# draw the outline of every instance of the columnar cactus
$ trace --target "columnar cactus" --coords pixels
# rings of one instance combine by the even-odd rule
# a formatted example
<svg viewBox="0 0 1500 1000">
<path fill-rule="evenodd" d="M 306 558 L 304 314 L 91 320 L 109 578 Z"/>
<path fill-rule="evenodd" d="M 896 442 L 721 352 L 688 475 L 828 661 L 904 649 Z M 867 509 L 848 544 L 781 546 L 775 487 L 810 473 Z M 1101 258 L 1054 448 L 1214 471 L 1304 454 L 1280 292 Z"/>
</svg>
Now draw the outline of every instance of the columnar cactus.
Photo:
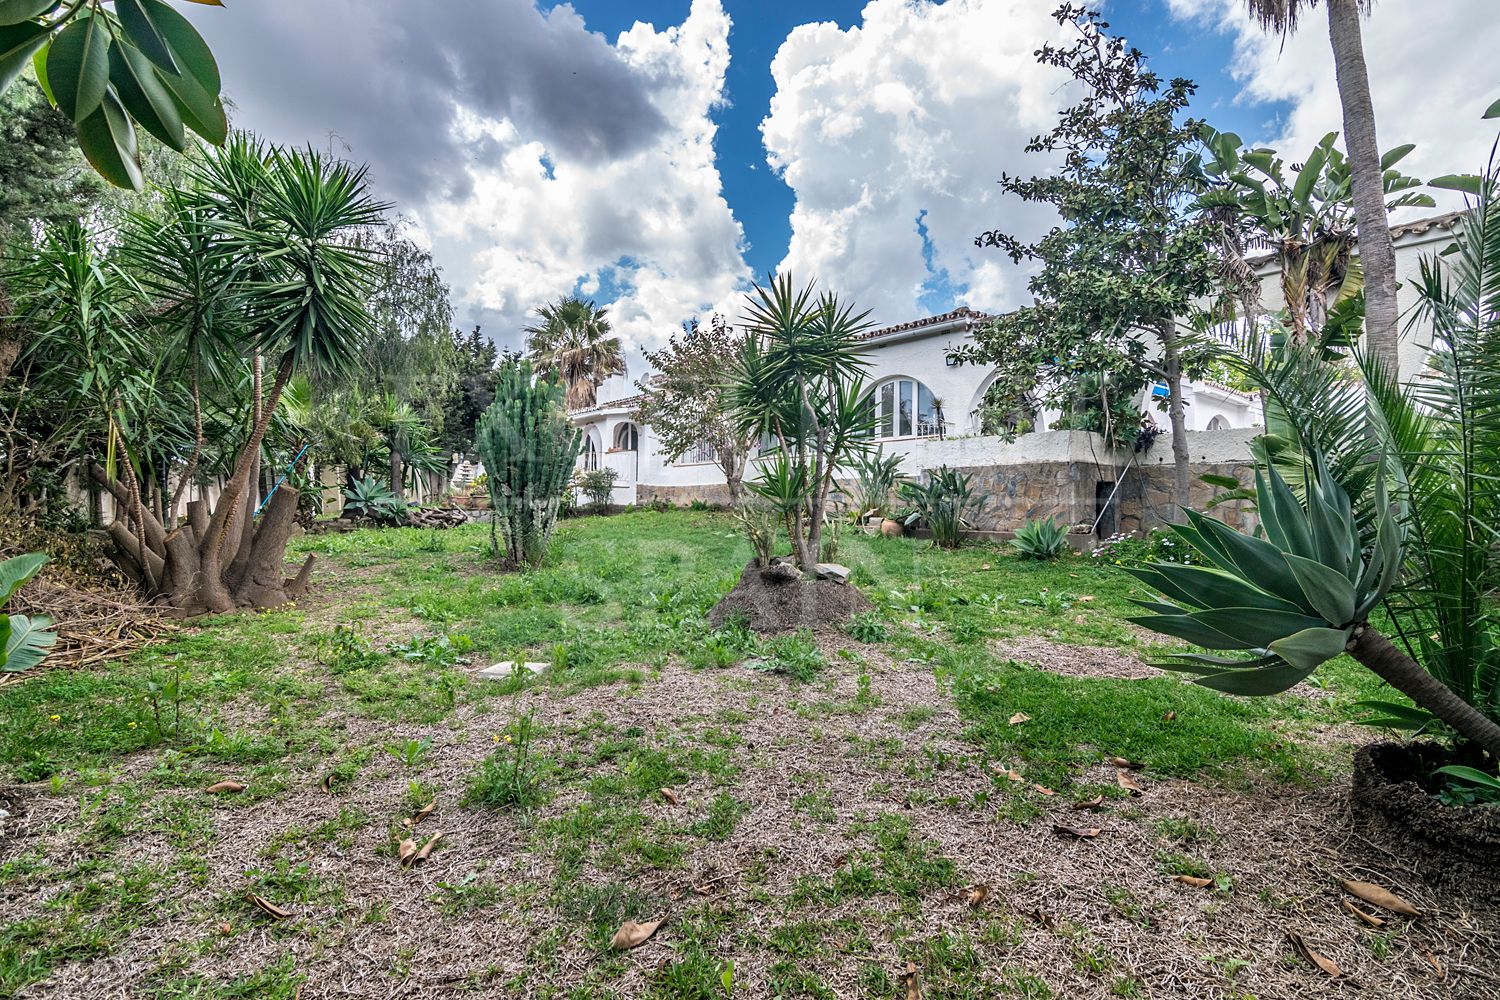
<svg viewBox="0 0 1500 1000">
<path fill-rule="evenodd" d="M 509 566 L 540 565 L 556 523 L 560 500 L 568 485 L 581 447 L 582 435 L 569 421 L 564 406 L 564 387 L 553 378 L 536 379 L 529 361 L 523 359 L 504 363 L 499 372 L 495 400 L 477 422 L 476 445 L 485 466 L 491 494 L 491 550 Z"/>
</svg>

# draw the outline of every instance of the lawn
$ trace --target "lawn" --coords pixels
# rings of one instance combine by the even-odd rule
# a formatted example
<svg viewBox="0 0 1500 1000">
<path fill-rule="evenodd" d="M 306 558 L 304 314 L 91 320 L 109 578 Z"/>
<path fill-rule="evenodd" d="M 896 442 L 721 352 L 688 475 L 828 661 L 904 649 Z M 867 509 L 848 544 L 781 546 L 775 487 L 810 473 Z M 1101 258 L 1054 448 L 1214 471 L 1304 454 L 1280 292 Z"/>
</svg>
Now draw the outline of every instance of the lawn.
<svg viewBox="0 0 1500 1000">
<path fill-rule="evenodd" d="M 710 630 L 705 617 L 750 555 L 728 519 L 713 513 L 633 513 L 565 522 L 546 569 L 501 575 L 487 561 L 487 529 L 361 531 L 299 539 L 293 549 L 321 554 L 312 594 L 295 608 L 194 622 L 172 640 L 105 670 L 42 672 L 0 689 L 3 834 L 0 844 L 0 995 L 176 997 L 903 997 L 912 974 L 924 998 L 1073 997 L 1492 996 L 1497 918 L 1441 897 L 1349 833 L 1343 787 L 1350 751 L 1371 734 L 1352 724 L 1375 688 L 1350 664 L 1331 664 L 1320 686 L 1261 701 L 1233 700 L 1147 669 L 1153 638 L 1124 621 L 1141 590 L 1126 573 L 1083 557 L 1029 564 L 992 545 L 941 552 L 920 541 L 844 535 L 838 556 L 878 607 L 839 633 L 760 639 L 740 629 Z M 1380 880 L 1430 912 L 1369 929 L 1341 909 L 1341 878 Z M 548 663 L 540 675 L 489 681 L 474 671 L 500 659 Z M 1291 950 L 1290 929 L 1344 969 L 1335 983 Z M 624 921 L 665 919 L 635 950 L 609 947 Z M 403 866 L 403 840 L 430 854 Z"/>
</svg>

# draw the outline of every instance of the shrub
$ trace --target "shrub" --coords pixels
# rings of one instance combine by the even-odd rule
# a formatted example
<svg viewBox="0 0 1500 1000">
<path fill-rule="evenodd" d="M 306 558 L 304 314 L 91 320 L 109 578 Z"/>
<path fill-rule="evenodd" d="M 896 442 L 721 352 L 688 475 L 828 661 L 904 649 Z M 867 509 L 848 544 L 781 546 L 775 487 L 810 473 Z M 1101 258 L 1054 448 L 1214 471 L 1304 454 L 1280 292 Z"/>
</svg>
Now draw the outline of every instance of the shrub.
<svg viewBox="0 0 1500 1000">
<path fill-rule="evenodd" d="M 770 564 L 781 518 L 777 510 L 769 504 L 756 498 L 746 498 L 734 509 L 734 517 L 739 524 L 742 532 L 750 543 L 755 555 L 755 564 L 761 568 Z"/>
<path fill-rule="evenodd" d="M 491 550 L 509 566 L 540 565 L 556 524 L 559 508 L 581 448 L 582 433 L 572 425 L 563 406 L 564 388 L 554 376 L 535 380 L 529 360 L 511 360 L 499 367 L 495 400 L 480 418 L 476 431 L 476 446 L 488 472 L 491 498 Z"/>
<path fill-rule="evenodd" d="M 851 520 L 857 524 L 862 523 L 865 517 L 875 515 L 885 518 L 890 515 L 893 495 L 900 480 L 901 455 L 886 456 L 880 449 L 875 452 L 857 456 L 853 463 L 856 477 L 852 495 Z"/>
<path fill-rule="evenodd" d="M 919 521 L 925 523 L 932 533 L 934 544 L 944 548 L 955 548 L 960 544 L 963 530 L 969 527 L 968 515 L 980 512 L 988 499 L 974 492 L 971 477 L 945 466 L 928 471 L 926 483 L 904 482 L 900 488 L 901 498 L 913 508 L 906 518 L 907 527 L 911 527 Z"/>
<path fill-rule="evenodd" d="M 584 472 L 578 478 L 579 487 L 589 501 L 596 513 L 606 513 L 611 503 L 615 484 L 618 478 L 618 471 L 608 468 L 599 468 Z"/>
<path fill-rule="evenodd" d="M 886 625 L 877 612 L 861 612 L 852 617 L 844 630 L 855 640 L 866 643 L 874 643 L 886 641 L 889 634 Z"/>
<path fill-rule="evenodd" d="M 399 525 L 406 520 L 407 502 L 394 494 L 384 482 L 370 477 L 352 480 L 350 486 L 343 489 L 345 514 L 354 517 L 365 517 L 384 525 Z"/>
<path fill-rule="evenodd" d="M 1029 521 L 1017 531 L 1010 544 L 1022 558 L 1048 561 L 1057 559 L 1068 549 L 1067 528 L 1052 517 L 1044 521 L 1035 519 Z"/>
</svg>

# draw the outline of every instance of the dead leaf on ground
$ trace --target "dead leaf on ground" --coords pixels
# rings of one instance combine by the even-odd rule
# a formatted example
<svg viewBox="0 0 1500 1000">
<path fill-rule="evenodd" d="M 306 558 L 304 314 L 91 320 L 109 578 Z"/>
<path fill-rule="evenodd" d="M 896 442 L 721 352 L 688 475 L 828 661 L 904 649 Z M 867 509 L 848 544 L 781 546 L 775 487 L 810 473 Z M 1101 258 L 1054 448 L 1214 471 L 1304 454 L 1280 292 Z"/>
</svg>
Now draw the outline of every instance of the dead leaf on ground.
<svg viewBox="0 0 1500 1000">
<path fill-rule="evenodd" d="M 1138 770 L 1146 767 L 1143 763 L 1132 761 L 1126 758 L 1117 756 L 1112 756 L 1107 758 L 1108 763 L 1119 768 L 1131 770 Z"/>
<path fill-rule="evenodd" d="M 1436 956 L 1429 950 L 1423 947 L 1422 952 L 1424 957 L 1434 969 L 1440 981 L 1446 978 L 1446 973 L 1444 968 Z"/>
<path fill-rule="evenodd" d="M 1342 884 L 1346 891 L 1365 901 L 1397 914 L 1412 917 L 1421 917 L 1421 912 L 1406 900 L 1377 884 L 1363 881 L 1345 880 Z"/>
<path fill-rule="evenodd" d="M 1213 880 L 1209 878 L 1205 878 L 1186 875 L 1178 875 L 1174 877 L 1173 881 L 1195 888 L 1201 888 L 1209 886 L 1213 884 Z"/>
<path fill-rule="evenodd" d="M 1039 793 L 1046 796 L 1052 796 L 1056 794 L 1053 790 L 1040 784 L 1033 783 L 1032 787 Z"/>
<path fill-rule="evenodd" d="M 325 795 L 332 795 L 334 781 L 336 777 L 335 773 L 329 772 L 323 779 L 321 783 L 321 789 Z"/>
<path fill-rule="evenodd" d="M 914 962 L 908 960 L 906 972 L 902 975 L 902 982 L 905 988 L 905 1000 L 921 1000 L 920 978 Z"/>
<path fill-rule="evenodd" d="M 1370 927 L 1378 928 L 1384 926 L 1385 920 L 1361 909 L 1347 900 L 1343 900 L 1342 905 L 1345 910 Z"/>
<path fill-rule="evenodd" d="M 232 933 L 232 926 L 228 921 L 219 923 L 219 931 L 221 935 L 227 936 Z"/>
<path fill-rule="evenodd" d="M 205 791 L 209 794 L 237 793 L 244 791 L 247 786 L 239 782 L 232 780 L 223 780 L 208 787 Z"/>
<path fill-rule="evenodd" d="M 1311 947 L 1302 936 L 1294 932 L 1288 932 L 1287 937 L 1295 951 L 1330 977 L 1336 978 L 1342 975 L 1341 969 L 1333 960 L 1323 955 Z"/>
<path fill-rule="evenodd" d="M 435 808 L 435 799 L 423 807 L 411 817 L 413 825 L 419 823 L 433 812 Z"/>
<path fill-rule="evenodd" d="M 627 950 L 632 949 L 646 942 L 662 924 L 665 918 L 641 922 L 630 920 L 624 922 L 611 939 L 610 948 L 614 950 Z"/>
<path fill-rule="evenodd" d="M 1072 804 L 1071 808 L 1075 810 L 1091 810 L 1099 808 L 1104 804 L 1105 797 L 1101 794 L 1092 798 L 1079 801 Z"/>
<path fill-rule="evenodd" d="M 1017 712 L 1010 717 L 1008 721 L 1010 725 L 1015 726 L 1030 721 L 1031 717 L 1025 713 Z"/>
<path fill-rule="evenodd" d="M 1022 911 L 1024 915 L 1034 920 L 1040 924 L 1046 929 L 1054 933 L 1058 932 L 1061 926 L 1058 920 L 1053 914 L 1039 910 Z"/>
<path fill-rule="evenodd" d="M 1100 828 L 1084 827 L 1076 827 L 1059 823 L 1053 825 L 1053 831 L 1079 838 L 1090 838 L 1097 837 L 1101 832 Z"/>
<path fill-rule="evenodd" d="M 988 897 L 990 891 L 988 885 L 982 884 L 977 884 L 964 891 L 962 895 L 965 901 L 970 908 L 979 908 Z"/>
<path fill-rule="evenodd" d="M 1170 710 L 1163 714 L 1163 721 L 1168 722 L 1176 721 L 1177 713 L 1175 710 Z"/>
<path fill-rule="evenodd" d="M 414 841 L 409 838 L 405 838 L 400 843 L 398 847 L 398 860 L 403 867 L 408 866 L 416 854 L 417 849 Z"/>
<path fill-rule="evenodd" d="M 413 860 L 412 864 L 428 860 L 432 851 L 439 841 L 443 838 L 444 834 L 439 832 L 429 839 L 416 854 Z"/>
<path fill-rule="evenodd" d="M 252 892 L 247 892 L 247 898 L 249 902 L 264 913 L 276 920 L 288 919 L 293 916 L 293 912 L 278 905 Z"/>
<path fill-rule="evenodd" d="M 1021 773 L 1013 769 L 1007 768 L 998 762 L 991 762 L 990 767 L 997 775 L 1002 776 L 1015 783 L 1025 783 L 1025 778 Z"/>
<path fill-rule="evenodd" d="M 1125 770 L 1117 770 L 1116 778 L 1116 782 L 1119 787 L 1127 791 L 1131 796 L 1139 796 L 1143 794 L 1144 788 Z"/>
<path fill-rule="evenodd" d="M 660 795 L 669 805 L 679 805 L 679 798 L 675 790 L 669 787 L 663 787 L 658 790 Z"/>
<path fill-rule="evenodd" d="M 980 569 L 983 571 L 987 571 L 992 569 L 992 564 L 986 563 L 981 565 Z"/>
</svg>

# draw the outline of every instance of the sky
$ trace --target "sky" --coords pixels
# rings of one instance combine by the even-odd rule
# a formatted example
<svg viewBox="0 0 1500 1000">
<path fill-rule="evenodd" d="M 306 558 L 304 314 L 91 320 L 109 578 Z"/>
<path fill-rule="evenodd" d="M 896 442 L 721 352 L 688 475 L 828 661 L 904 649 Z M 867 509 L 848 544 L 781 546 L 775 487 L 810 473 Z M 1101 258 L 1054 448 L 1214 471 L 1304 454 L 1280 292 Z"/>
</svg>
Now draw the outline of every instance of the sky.
<svg viewBox="0 0 1500 1000">
<path fill-rule="evenodd" d="M 659 347 L 685 320 L 721 312 L 735 320 L 750 282 L 781 271 L 831 288 L 889 324 L 965 306 L 995 312 L 1027 302 L 1026 275 L 998 251 L 976 249 L 973 236 L 991 228 L 1035 238 L 1055 222 L 1048 212 L 1000 194 L 998 176 L 1044 172 L 1048 162 L 1023 150 L 1075 96 L 1067 80 L 1034 60 L 1041 43 L 1064 40 L 1048 0 L 518 0 L 227 0 L 225 9 L 193 6 L 188 12 L 218 55 L 236 123 L 279 143 L 317 146 L 369 164 L 376 193 L 395 204 L 412 237 L 431 250 L 453 292 L 456 320 L 515 348 L 536 305 L 575 292 L 605 305 L 638 373 L 641 350 Z M 1163 77 L 1187 76 L 1200 85 L 1192 114 L 1295 159 L 1342 122 L 1322 7 L 1291 37 L 1268 36 L 1246 19 L 1243 0 L 1109 0 L 1104 13 Z M 1381 145 L 1418 144 L 1402 167 L 1422 177 L 1481 169 L 1497 134 L 1481 113 L 1500 93 L 1493 53 L 1500 51 L 1500 0 L 1379 0 L 1364 33 Z"/>
</svg>

